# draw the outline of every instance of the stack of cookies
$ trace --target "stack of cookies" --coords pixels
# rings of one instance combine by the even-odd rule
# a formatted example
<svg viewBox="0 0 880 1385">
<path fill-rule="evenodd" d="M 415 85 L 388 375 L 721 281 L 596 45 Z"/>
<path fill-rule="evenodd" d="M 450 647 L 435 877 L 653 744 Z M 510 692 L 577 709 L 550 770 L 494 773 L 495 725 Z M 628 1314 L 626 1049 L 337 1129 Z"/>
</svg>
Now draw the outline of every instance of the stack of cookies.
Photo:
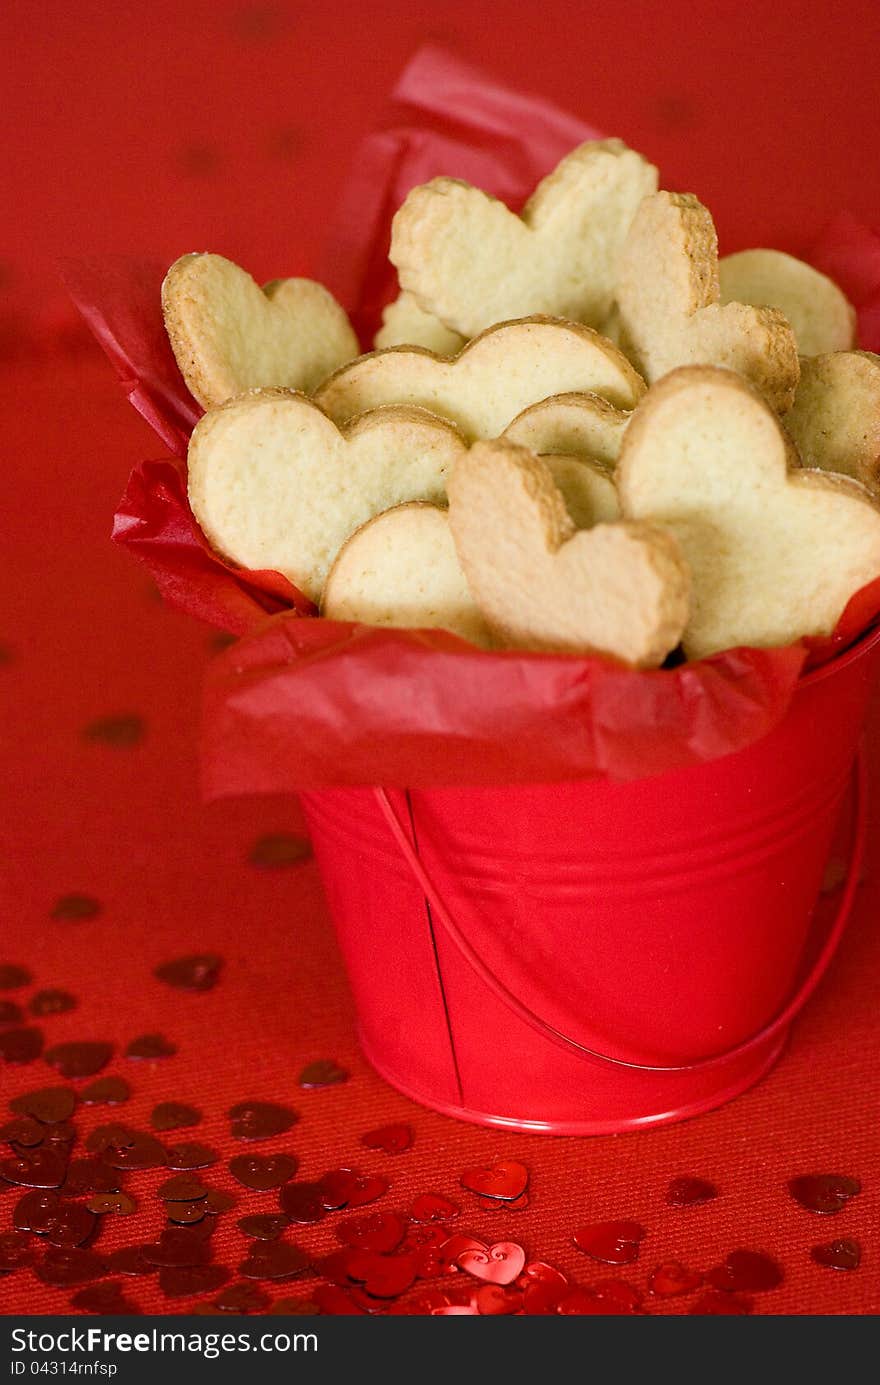
<svg viewBox="0 0 880 1385">
<path fill-rule="evenodd" d="M 758 248 L 720 259 L 712 216 L 694 195 L 659 191 L 657 169 L 617 139 L 577 147 L 538 187 L 520 215 L 467 183 L 441 177 L 411 191 L 395 216 L 390 251 L 402 291 L 385 311 L 375 350 L 361 356 L 348 316 L 325 288 L 305 279 L 276 280 L 261 289 L 243 269 L 215 254 L 186 255 L 171 267 L 162 290 L 168 335 L 187 385 L 206 412 L 193 433 L 188 455 L 189 501 L 208 542 L 226 559 L 245 568 L 279 570 L 331 619 L 399 627 L 439 627 L 486 648 L 602 654 L 640 668 L 658 667 L 671 656 L 697 659 L 736 646 L 773 646 L 832 633 L 851 595 L 880 575 L 880 357 L 855 349 L 855 314 L 840 289 L 816 270 L 784 253 Z"/>
</svg>

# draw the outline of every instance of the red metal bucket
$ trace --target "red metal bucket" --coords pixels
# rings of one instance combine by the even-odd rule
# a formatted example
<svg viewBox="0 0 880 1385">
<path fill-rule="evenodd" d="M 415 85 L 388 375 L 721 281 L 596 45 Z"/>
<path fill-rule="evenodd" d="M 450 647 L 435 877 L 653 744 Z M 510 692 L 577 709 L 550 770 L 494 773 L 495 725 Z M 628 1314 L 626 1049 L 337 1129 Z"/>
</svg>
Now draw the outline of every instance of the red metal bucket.
<svg viewBox="0 0 880 1385">
<path fill-rule="evenodd" d="M 818 944 L 811 929 L 824 869 L 855 766 L 879 631 L 801 681 L 786 716 L 770 734 L 742 752 L 700 766 L 634 782 L 583 781 L 548 785 L 411 791 L 332 789 L 303 795 L 318 861 L 355 997 L 361 1043 L 368 1060 L 391 1084 L 424 1105 L 471 1121 L 560 1134 L 609 1133 L 687 1117 L 718 1106 L 758 1080 L 780 1055 L 790 1022 L 817 985 L 834 952 L 854 894 L 864 839 L 864 775 L 859 768 L 848 880 L 834 921 Z"/>
</svg>

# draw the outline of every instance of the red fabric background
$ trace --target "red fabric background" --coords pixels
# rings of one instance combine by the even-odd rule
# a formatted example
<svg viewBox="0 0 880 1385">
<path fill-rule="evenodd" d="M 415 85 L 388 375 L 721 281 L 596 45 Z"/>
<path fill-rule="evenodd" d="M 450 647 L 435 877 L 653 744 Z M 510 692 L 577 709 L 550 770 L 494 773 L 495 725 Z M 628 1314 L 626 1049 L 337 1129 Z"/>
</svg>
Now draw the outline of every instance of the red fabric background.
<svg viewBox="0 0 880 1385">
<path fill-rule="evenodd" d="M 0 287 L 5 505 L 0 637 L 11 653 L 0 674 L 4 843 L 1 960 L 27 963 L 40 987 L 63 986 L 77 994 L 79 1009 L 43 1023 L 50 1042 L 85 1037 L 125 1041 L 161 1029 L 180 1046 L 177 1057 L 146 1066 L 115 1059 L 136 1090 L 127 1108 L 92 1108 L 82 1126 L 118 1116 L 143 1125 L 156 1099 L 193 1100 L 207 1115 L 195 1136 L 234 1154 L 223 1111 L 246 1096 L 290 1101 L 304 1117 L 292 1133 L 259 1149 L 294 1149 L 306 1177 L 346 1162 L 389 1173 L 394 1186 L 382 1205 L 403 1207 L 414 1191 L 455 1192 L 461 1168 L 506 1156 L 532 1168 L 532 1208 L 517 1215 L 476 1211 L 465 1193 L 462 1223 L 479 1235 L 503 1234 L 588 1281 L 599 1277 L 569 1244 L 576 1225 L 615 1216 L 639 1219 L 650 1229 L 633 1281 L 670 1254 L 706 1269 L 737 1245 L 767 1249 L 785 1263 L 785 1285 L 759 1299 L 758 1312 L 868 1313 L 880 1311 L 880 1156 L 877 1139 L 880 955 L 876 931 L 880 818 L 873 820 L 867 880 L 840 958 L 771 1077 L 725 1110 L 671 1129 L 601 1141 L 551 1140 L 482 1131 L 419 1111 L 373 1076 L 355 1051 L 350 1004 L 313 865 L 258 872 L 245 859 L 256 836 L 297 827 L 296 805 L 280 798 L 200 806 L 196 784 L 197 700 L 213 634 L 160 606 L 138 568 L 108 544 L 109 519 L 132 464 L 156 450 L 154 437 L 121 399 L 107 366 L 83 340 L 50 267 L 54 255 L 121 249 L 166 260 L 197 246 L 237 256 L 263 278 L 306 270 L 315 260 L 345 162 L 417 40 L 429 34 L 641 147 L 662 166 L 667 184 L 695 189 L 715 210 L 725 250 L 749 244 L 757 234 L 797 251 L 838 208 L 880 221 L 880 174 L 869 111 L 878 76 L 877 13 L 870 0 L 851 6 L 844 26 L 824 4 L 784 3 L 743 23 L 741 5 L 630 7 L 625 28 L 611 0 L 591 5 L 587 25 L 561 0 L 548 0 L 538 16 L 518 5 L 373 5 L 367 45 L 355 6 L 195 4 L 128 7 L 46 5 L 38 27 L 25 0 L 12 0 L 0 19 L 6 123 L 0 179 L 10 193 Z M 838 1217 L 821 1219 L 796 1208 L 784 1186 L 792 1174 L 825 1170 L 859 1175 L 865 1190 Z M 221 951 L 227 966 L 218 989 L 201 997 L 170 991 L 151 977 L 157 962 L 199 949 Z M 28 1270 L 0 1281 L 0 1308 L 11 1313 L 65 1309 L 70 1294 L 43 1288 Z M 85 741 L 81 730 L 98 716 L 132 712 L 145 717 L 144 741 L 128 750 Z M 667 1180 L 682 1172 L 716 1180 L 723 1196 L 703 1208 L 672 1213 L 662 1205 Z M 415 1125 L 415 1149 L 397 1159 L 359 1149 L 361 1132 L 395 1118 Z M 840 1274 L 811 1264 L 808 1246 L 849 1234 L 865 1247 L 860 1271 Z M 353 1072 L 347 1085 L 307 1094 L 295 1087 L 303 1063 L 333 1056 Z M 75 890 L 100 898 L 102 916 L 67 924 L 49 918 L 54 899 Z M 50 1068 L 0 1068 L 4 1096 L 52 1081 Z M 217 1237 L 217 1258 L 235 1266 L 246 1243 L 228 1215 Z M 148 1311 L 167 1307 L 152 1281 L 132 1281 L 130 1296 Z M 128 1177 L 144 1210 L 160 1175 Z M 98 1243 L 109 1248 L 134 1238 L 120 1217 Z M 309 1246 L 333 1245 L 332 1222 L 299 1237 Z M 242 1211 L 269 1209 L 275 1199 L 241 1192 Z M 0 1229 L 17 1198 L 0 1199 Z"/>
</svg>

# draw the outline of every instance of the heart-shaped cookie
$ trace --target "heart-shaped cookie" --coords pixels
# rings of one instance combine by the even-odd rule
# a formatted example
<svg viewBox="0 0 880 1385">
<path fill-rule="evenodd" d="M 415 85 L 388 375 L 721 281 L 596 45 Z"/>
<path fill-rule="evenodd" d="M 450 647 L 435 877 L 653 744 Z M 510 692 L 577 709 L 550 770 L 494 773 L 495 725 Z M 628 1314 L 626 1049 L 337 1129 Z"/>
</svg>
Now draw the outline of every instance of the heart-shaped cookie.
<svg viewBox="0 0 880 1385">
<path fill-rule="evenodd" d="M 724 257 L 718 262 L 721 304 L 734 302 L 778 308 L 792 326 L 800 356 L 811 356 L 850 349 L 855 343 L 856 314 L 852 306 L 835 283 L 826 276 L 793 256 L 771 249 L 751 249 Z"/>
<path fill-rule="evenodd" d="M 445 510 L 419 501 L 397 506 L 377 516 L 355 532 L 342 547 L 328 575 L 322 599 L 322 614 L 329 619 L 382 626 L 446 629 L 477 645 L 489 646 L 492 641 L 484 621 L 472 597 L 460 565 Z"/>
<path fill-rule="evenodd" d="M 785 417 L 785 427 L 794 441 L 804 466 L 820 468 L 854 477 L 875 494 L 880 494 L 880 356 L 864 351 L 840 351 L 801 360 L 800 379 L 792 408 Z"/>
<path fill-rule="evenodd" d="M 418 405 L 455 422 L 469 439 L 495 438 L 527 407 L 553 395 L 572 391 L 597 393 L 620 409 L 630 410 L 645 391 L 644 382 L 623 354 L 609 341 L 587 327 L 548 318 L 533 318 L 498 324 L 467 344 L 456 358 L 444 358 L 424 349 L 403 347 L 370 353 L 335 372 L 314 394 L 315 402 L 338 424 L 381 405 Z"/>
<path fill-rule="evenodd" d="M 196 426 L 189 447 L 189 499 L 196 518 L 212 546 L 241 566 L 279 570 L 316 602 L 320 597 L 328 569 L 348 536 L 375 515 L 405 500 L 445 501 L 444 477 L 465 446 L 453 425 L 418 410 L 398 408 L 374 411 L 341 431 L 308 398 L 291 390 L 252 391 L 205 415 Z"/>
<path fill-rule="evenodd" d="M 528 407 L 509 423 L 502 434 L 505 438 L 538 454 L 568 455 L 599 462 L 611 469 L 616 464 L 625 430 L 631 416 L 630 412 L 616 408 L 598 394 L 569 392 L 548 398 Z"/>
<path fill-rule="evenodd" d="M 456 464 L 448 483 L 450 522 L 461 564 L 476 602 L 490 627 L 508 644 L 524 649 L 606 653 L 634 666 L 657 666 L 677 644 L 688 617 L 688 573 L 674 538 L 658 526 L 617 522 L 577 531 L 546 462 L 526 450 L 500 440 L 475 444 Z"/>
<path fill-rule="evenodd" d="M 619 140 L 587 142 L 571 152 L 538 186 L 518 217 L 499 200 L 464 182 L 443 176 L 412 190 L 393 219 L 390 254 L 403 289 L 412 293 L 421 307 L 464 336 L 471 337 L 494 323 L 539 312 L 598 326 L 607 317 L 613 298 L 618 253 L 641 199 L 657 188 L 657 170 Z"/>
<path fill-rule="evenodd" d="M 343 309 L 324 286 L 304 278 L 277 279 L 261 288 L 246 271 L 220 255 L 196 253 L 183 256 L 172 265 L 162 285 L 162 307 L 169 340 L 189 391 L 207 409 L 251 388 L 277 386 L 310 391 L 333 370 L 359 353 L 358 341 Z"/>
<path fill-rule="evenodd" d="M 676 367 L 702 362 L 732 368 L 748 378 L 781 414 L 792 405 L 799 372 L 797 347 L 791 327 L 779 309 L 732 302 L 721 305 L 716 233 L 710 212 L 691 194 L 660 192 L 645 198 L 637 212 L 621 254 L 617 293 L 621 339 L 628 354 L 651 384 Z"/>
<path fill-rule="evenodd" d="M 465 343 L 465 338 L 445 326 L 437 317 L 421 308 L 412 294 L 402 291 L 395 300 L 383 310 L 381 327 L 374 337 L 374 347 L 378 350 L 400 345 L 420 346 L 442 355 L 456 355 Z"/>
<path fill-rule="evenodd" d="M 675 371 L 651 389 L 627 429 L 616 476 L 624 515 L 664 524 L 676 533 L 692 574 L 692 610 L 682 642 L 689 657 L 697 659 L 734 646 L 784 646 L 806 635 L 830 635 L 852 594 L 880 575 L 880 512 L 865 490 L 849 478 L 798 469 L 790 441 L 772 410 L 740 376 L 713 367 L 690 367 Z"/>
</svg>

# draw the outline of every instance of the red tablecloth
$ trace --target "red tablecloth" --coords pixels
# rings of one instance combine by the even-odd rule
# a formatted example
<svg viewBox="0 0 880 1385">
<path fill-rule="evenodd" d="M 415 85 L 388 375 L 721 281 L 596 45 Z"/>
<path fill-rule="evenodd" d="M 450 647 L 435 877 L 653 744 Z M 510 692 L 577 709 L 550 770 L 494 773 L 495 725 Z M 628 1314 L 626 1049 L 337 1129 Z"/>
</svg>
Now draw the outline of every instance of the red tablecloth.
<svg viewBox="0 0 880 1385">
<path fill-rule="evenodd" d="M 50 3 L 38 27 L 16 0 L 4 12 L 5 178 L 14 214 L 0 288 L 5 518 L 0 612 L 4 850 L 1 961 L 27 966 L 34 982 L 0 996 L 23 1006 L 38 989 L 64 988 L 77 1008 L 36 1021 L 47 1043 L 104 1038 L 117 1046 L 108 1071 L 126 1075 L 135 1093 L 125 1106 L 81 1108 L 79 1132 L 115 1118 L 145 1129 L 158 1100 L 190 1101 L 204 1113 L 202 1125 L 167 1138 L 206 1140 L 224 1157 L 205 1177 L 240 1197 L 213 1237 L 215 1260 L 234 1269 L 249 1246 L 235 1218 L 277 1206 L 277 1195 L 236 1188 L 225 1162 L 245 1147 L 230 1138 L 227 1108 L 255 1097 L 293 1104 L 302 1120 L 291 1132 L 254 1149 L 297 1153 L 303 1178 L 352 1163 L 393 1183 L 375 1209 L 406 1208 L 421 1191 L 450 1194 L 463 1210 L 455 1224 L 488 1241 L 509 1239 L 588 1284 L 617 1272 L 587 1262 L 570 1241 L 578 1226 L 617 1217 L 639 1221 L 648 1230 L 639 1261 L 619 1272 L 644 1289 L 652 1267 L 672 1257 L 705 1271 L 737 1247 L 768 1251 L 785 1267 L 782 1287 L 755 1297 L 755 1312 L 868 1313 L 880 1310 L 880 1153 L 878 1149 L 880 946 L 876 931 L 880 814 L 873 818 L 867 877 L 841 954 L 772 1076 L 726 1109 L 682 1126 L 605 1140 L 546 1139 L 478 1130 L 420 1110 L 387 1088 L 357 1055 L 351 1006 L 313 864 L 261 869 L 247 859 L 257 838 L 302 828 L 292 799 L 200 805 L 196 781 L 199 685 L 216 636 L 161 607 L 143 573 L 108 543 L 110 517 L 131 465 L 158 446 L 120 397 L 106 365 L 82 338 L 49 269 L 56 252 L 125 249 L 168 258 L 198 245 L 239 257 L 262 277 L 308 268 L 344 162 L 417 39 L 429 32 L 635 143 L 661 164 L 668 185 L 692 187 L 714 207 L 726 249 L 751 243 L 759 230 L 795 250 L 840 206 L 877 222 L 880 182 L 867 104 L 878 81 L 875 6 L 851 5 L 844 27 L 825 6 L 783 4 L 742 24 L 741 6 L 635 5 L 623 27 L 618 5 L 593 4 L 581 22 L 563 0 L 547 0 L 538 20 L 522 7 L 387 3 L 371 8 L 368 36 L 354 6 L 157 4 L 130 12 Z M 529 1166 L 531 1205 L 522 1212 L 487 1211 L 457 1185 L 463 1168 L 513 1158 Z M 138 1213 L 105 1218 L 96 1250 L 145 1241 L 165 1221 L 155 1189 L 167 1172 L 128 1174 Z M 838 1215 L 821 1218 L 799 1208 L 786 1190 L 792 1175 L 832 1171 L 859 1177 L 864 1189 Z M 0 1309 L 10 1312 L 66 1311 L 73 1289 L 45 1287 L 28 1267 L 0 1279 Z M 171 989 L 152 975 L 157 964 L 198 950 L 225 958 L 219 985 L 202 995 Z M 685 1173 L 711 1179 L 720 1196 L 703 1206 L 673 1212 L 664 1202 L 669 1179 Z M 862 1242 L 862 1267 L 843 1273 L 813 1263 L 810 1247 L 845 1236 Z M 360 1135 L 392 1120 L 414 1127 L 414 1148 L 398 1156 L 363 1149 Z M 4 1098 L 55 1082 L 51 1068 L 41 1061 L 0 1067 Z M 305 1092 L 296 1083 L 302 1067 L 332 1057 L 352 1075 L 342 1084 Z M 159 1031 L 177 1047 L 176 1056 L 139 1063 L 122 1055 L 131 1038 Z M 195 1303 L 164 1298 L 153 1276 L 128 1283 L 127 1297 L 149 1312 Z M 75 892 L 98 900 L 100 913 L 77 921 L 52 917 L 57 899 Z M 336 1217 L 296 1235 L 311 1251 L 336 1247 Z M 271 1297 L 305 1296 L 315 1281 L 269 1285 Z M 17 1193 L 0 1196 L 0 1232 L 9 1227 Z M 657 1311 L 688 1311 L 694 1296 L 654 1302 Z M 94 725 L 108 717 L 138 718 L 113 732 Z"/>
</svg>

